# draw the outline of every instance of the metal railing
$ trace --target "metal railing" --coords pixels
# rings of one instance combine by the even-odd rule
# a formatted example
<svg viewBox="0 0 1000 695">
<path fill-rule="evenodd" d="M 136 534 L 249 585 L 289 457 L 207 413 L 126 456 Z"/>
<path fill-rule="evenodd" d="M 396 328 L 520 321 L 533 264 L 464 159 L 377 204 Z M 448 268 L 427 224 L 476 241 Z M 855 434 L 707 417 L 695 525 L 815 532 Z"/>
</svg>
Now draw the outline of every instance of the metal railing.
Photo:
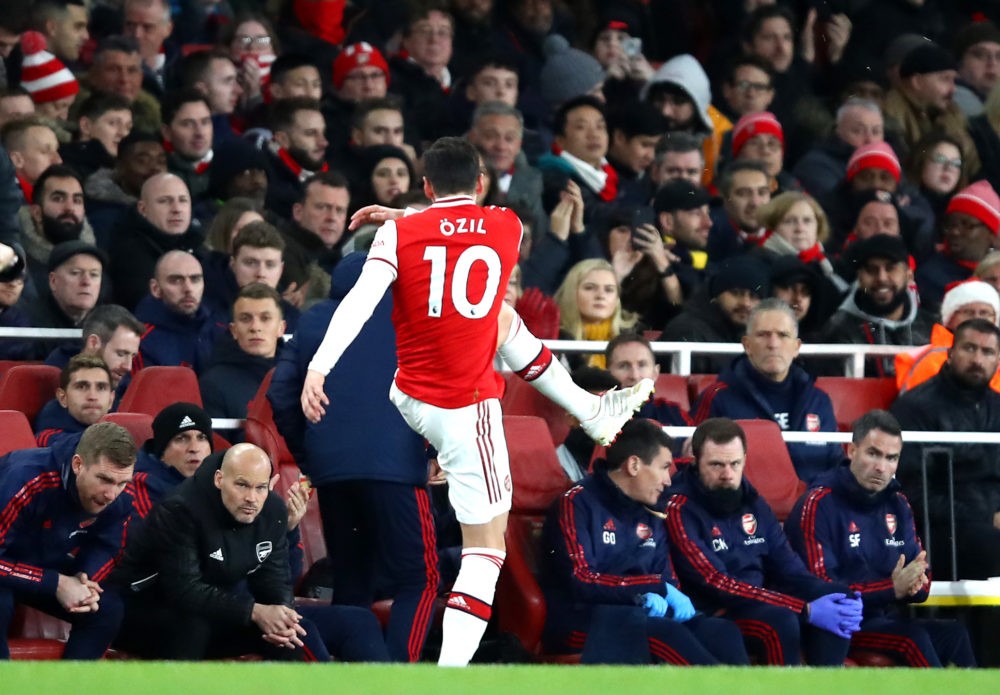
<svg viewBox="0 0 1000 695">
<path fill-rule="evenodd" d="M 843 358 L 845 362 L 845 375 L 850 377 L 863 376 L 865 359 L 870 356 L 889 356 L 921 346 L 895 346 L 848 344 L 804 344 L 800 349 L 800 355 L 807 358 L 820 357 Z M 689 342 L 652 342 L 654 354 L 671 356 L 671 373 L 684 376 L 690 375 L 692 355 L 738 355 L 744 352 L 742 344 L 736 343 Z M 0 339 L 9 338 L 36 340 L 47 339 L 82 338 L 81 329 L 25 328 L 0 328 Z M 603 353 L 607 343 L 603 341 L 561 340 L 544 340 L 544 344 L 555 352 L 574 353 Z M 290 339 L 292 334 L 286 334 L 285 339 Z"/>
</svg>

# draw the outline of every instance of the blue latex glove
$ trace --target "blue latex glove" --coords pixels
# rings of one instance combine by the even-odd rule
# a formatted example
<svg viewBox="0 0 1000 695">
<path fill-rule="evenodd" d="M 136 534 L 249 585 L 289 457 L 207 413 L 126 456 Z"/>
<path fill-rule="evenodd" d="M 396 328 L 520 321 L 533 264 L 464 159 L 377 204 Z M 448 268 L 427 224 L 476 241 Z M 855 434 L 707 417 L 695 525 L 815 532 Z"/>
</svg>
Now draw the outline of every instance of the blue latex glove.
<svg viewBox="0 0 1000 695">
<path fill-rule="evenodd" d="M 815 626 L 828 631 L 844 639 L 850 639 L 852 633 L 859 629 L 861 620 L 860 599 L 856 598 L 848 598 L 844 593 L 832 593 L 821 597 L 809 603 L 809 623 Z"/>
<path fill-rule="evenodd" d="M 837 602 L 852 618 L 849 624 L 852 633 L 860 629 L 860 626 L 863 619 L 863 602 L 861 598 L 861 593 L 856 591 L 853 596 L 842 599 Z"/>
<path fill-rule="evenodd" d="M 687 595 L 668 582 L 669 583 L 665 583 L 666 591 L 666 602 L 672 611 L 672 618 L 679 622 L 685 622 L 693 617 L 696 612 L 692 602 Z"/>
<path fill-rule="evenodd" d="M 663 597 L 654 593 L 647 593 L 642 596 L 643 601 L 642 606 L 646 613 L 650 617 L 661 618 L 665 616 L 668 608 L 667 600 Z"/>
</svg>

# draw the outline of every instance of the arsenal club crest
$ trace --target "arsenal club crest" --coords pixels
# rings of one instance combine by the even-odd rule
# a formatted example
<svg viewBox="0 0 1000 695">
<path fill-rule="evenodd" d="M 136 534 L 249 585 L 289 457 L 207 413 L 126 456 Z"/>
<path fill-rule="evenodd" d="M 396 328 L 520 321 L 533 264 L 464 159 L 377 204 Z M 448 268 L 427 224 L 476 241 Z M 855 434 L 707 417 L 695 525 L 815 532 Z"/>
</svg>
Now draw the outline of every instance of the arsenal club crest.
<svg viewBox="0 0 1000 695">
<path fill-rule="evenodd" d="M 749 513 L 742 515 L 742 527 L 747 535 L 754 535 L 757 529 L 757 520 L 753 514 Z"/>
<path fill-rule="evenodd" d="M 652 531 L 650 527 L 643 523 L 639 523 L 636 528 L 636 534 L 641 540 L 645 540 L 649 539 L 652 535 Z"/>
<path fill-rule="evenodd" d="M 820 432 L 820 419 L 819 415 L 810 413 L 806 415 L 805 421 L 806 423 L 806 430 L 809 432 Z"/>
<path fill-rule="evenodd" d="M 885 517 L 886 525 L 890 535 L 894 535 L 897 529 L 897 520 L 895 515 L 886 513 Z"/>
<path fill-rule="evenodd" d="M 271 541 L 264 541 L 256 544 L 256 554 L 259 562 L 263 562 L 272 552 L 272 545 Z"/>
</svg>

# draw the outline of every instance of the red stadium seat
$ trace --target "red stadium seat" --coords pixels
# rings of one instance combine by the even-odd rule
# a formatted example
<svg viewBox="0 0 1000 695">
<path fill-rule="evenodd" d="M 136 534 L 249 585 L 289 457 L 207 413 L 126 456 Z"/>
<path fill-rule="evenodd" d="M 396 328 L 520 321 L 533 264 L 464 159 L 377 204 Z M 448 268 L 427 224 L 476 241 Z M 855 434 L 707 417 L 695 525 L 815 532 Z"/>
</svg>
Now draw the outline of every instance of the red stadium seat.
<svg viewBox="0 0 1000 695">
<path fill-rule="evenodd" d="M 45 404 L 55 396 L 55 391 L 59 384 L 60 369 L 52 366 L 41 364 L 19 364 L 8 369 L 0 379 L 0 410 L 18 410 L 25 414 L 30 423 L 33 423 L 38 413 Z"/>
<path fill-rule="evenodd" d="M 551 442 L 557 446 L 563 443 L 569 431 L 569 424 L 567 420 L 565 411 L 540 393 L 529 384 L 515 374 L 510 374 L 507 378 L 507 388 L 501 402 L 504 415 L 523 416 L 537 416 L 542 418 L 548 426 Z"/>
<path fill-rule="evenodd" d="M 694 404 L 705 390 L 710 386 L 717 381 L 717 374 L 692 374 L 687 377 L 690 403 Z"/>
<path fill-rule="evenodd" d="M 154 417 L 166 407 L 178 402 L 186 402 L 193 403 L 201 407 L 203 404 L 197 377 L 194 371 L 188 367 L 176 366 L 154 366 L 143 368 L 134 374 L 118 407 L 120 412 L 146 413 Z"/>
<path fill-rule="evenodd" d="M 69 632 L 69 624 L 27 606 L 19 605 L 15 610 L 8 634 L 8 644 L 12 660 L 55 660 L 61 658 Z"/>
<path fill-rule="evenodd" d="M 43 364 L 41 362 L 33 361 L 7 360 L 0 360 L 0 377 L 13 366 L 24 365 Z"/>
<path fill-rule="evenodd" d="M 654 398 L 664 399 L 675 403 L 686 413 L 690 411 L 691 402 L 688 387 L 688 379 L 683 376 L 671 374 L 660 374 L 655 381 L 655 385 Z"/>
<path fill-rule="evenodd" d="M 538 417 L 504 415 L 504 428 L 510 455 L 511 473 L 514 492 L 506 535 L 507 555 L 497 587 L 495 606 L 500 630 L 516 635 L 526 649 L 543 660 L 573 663 L 579 661 L 578 656 L 549 658 L 541 653 L 541 637 L 546 615 L 543 595 L 535 577 L 539 548 L 539 539 L 545 513 L 557 497 L 571 485 L 556 457 L 554 449 L 546 439 L 544 422 Z"/>
<path fill-rule="evenodd" d="M 772 420 L 755 419 L 735 421 L 745 430 L 747 437 L 747 456 L 745 468 L 745 476 L 770 506 L 779 520 L 784 521 L 796 501 L 806 489 L 806 485 L 798 478 L 778 425 Z"/>
<path fill-rule="evenodd" d="M 0 457 L 12 451 L 37 447 L 31 426 L 23 412 L 15 410 L 0 410 L 0 430 L 3 434 L 0 438 Z"/>
<path fill-rule="evenodd" d="M 153 431 L 152 426 L 153 416 L 146 413 L 115 412 L 106 414 L 102 419 L 104 421 L 113 422 L 122 426 L 131 434 L 136 446 L 141 448 L 145 442 L 153 437 Z"/>
<path fill-rule="evenodd" d="M 845 432 L 851 431 L 853 423 L 857 418 L 873 409 L 888 409 L 899 394 L 894 377 L 882 378 L 820 377 L 816 381 L 816 386 L 828 394 L 832 402 L 839 430 Z"/>
<path fill-rule="evenodd" d="M 267 452 L 275 467 L 288 464 L 295 465 L 296 463 L 289 450 L 286 443 L 274 424 L 272 407 L 266 396 L 274 371 L 273 367 L 265 376 L 257 392 L 248 405 L 245 427 L 245 441 L 255 444 Z"/>
</svg>

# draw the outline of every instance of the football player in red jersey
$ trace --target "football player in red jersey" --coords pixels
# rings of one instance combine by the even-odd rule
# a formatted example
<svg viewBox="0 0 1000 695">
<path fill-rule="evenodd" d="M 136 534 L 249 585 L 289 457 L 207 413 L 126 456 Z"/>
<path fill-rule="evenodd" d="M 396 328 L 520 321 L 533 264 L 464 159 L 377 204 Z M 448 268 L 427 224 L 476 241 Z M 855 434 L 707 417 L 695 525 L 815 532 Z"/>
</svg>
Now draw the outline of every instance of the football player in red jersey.
<svg viewBox="0 0 1000 695">
<path fill-rule="evenodd" d="M 523 225 L 514 213 L 506 208 L 477 206 L 475 200 L 486 180 L 476 149 L 462 138 L 440 138 L 424 155 L 424 192 L 434 203 L 425 210 L 411 215 L 379 206 L 360 209 L 351 223 L 384 222 L 376 235 L 360 278 L 335 312 L 323 341 L 310 363 L 302 394 L 303 412 L 314 423 L 325 415 L 324 379 L 370 316 L 387 288 L 392 287 L 399 368 L 389 395 L 411 427 L 425 437 L 438 450 L 438 462 L 449 478 L 449 499 L 463 528 L 462 564 L 447 605 L 439 666 L 465 666 L 474 654 L 490 616 L 495 585 L 505 558 L 504 533 L 512 492 L 500 404 L 502 378 L 492 368 L 496 351 L 517 373 L 580 420 L 586 432 L 600 443 L 609 443 L 653 391 L 653 382 L 647 379 L 633 387 L 596 396 L 577 387 L 563 367 L 503 300 L 503 292 L 517 260 Z"/>
</svg>

